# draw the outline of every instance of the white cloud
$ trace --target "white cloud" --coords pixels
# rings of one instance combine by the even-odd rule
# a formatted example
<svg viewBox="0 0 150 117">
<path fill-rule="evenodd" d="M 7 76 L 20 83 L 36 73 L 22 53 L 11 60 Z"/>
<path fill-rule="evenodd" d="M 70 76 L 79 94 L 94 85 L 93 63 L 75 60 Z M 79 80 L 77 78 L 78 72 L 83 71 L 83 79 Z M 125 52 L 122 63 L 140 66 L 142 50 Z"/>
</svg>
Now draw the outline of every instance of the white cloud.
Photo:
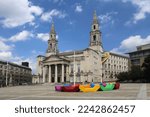
<svg viewBox="0 0 150 117">
<path fill-rule="evenodd" d="M 143 38 L 139 35 L 134 35 L 136 36 L 131 36 L 123 40 L 118 48 L 115 48 L 110 51 L 121 53 L 125 53 L 129 52 L 134 51 L 136 50 L 136 46 L 143 45 L 149 43 L 150 43 L 150 35 L 149 35 L 145 38 Z"/>
<path fill-rule="evenodd" d="M 37 52 L 28 57 L 24 57 L 12 55 L 14 54 L 10 51 L 3 52 L 5 51 L 1 52 L 0 50 L 0 60 L 7 61 L 20 65 L 21 65 L 22 62 L 29 62 L 29 66 L 32 70 L 32 73 L 35 73 L 36 69 L 36 56 L 40 53 Z"/>
<path fill-rule="evenodd" d="M 8 61 L 18 64 L 22 65 L 21 64 L 21 62 L 25 61 L 29 62 L 30 66 L 30 67 L 33 71 L 33 73 L 35 73 L 36 65 L 36 57 L 39 53 L 40 52 L 32 51 L 32 53 L 31 51 L 32 55 L 28 57 L 22 57 L 14 55 L 13 52 L 14 45 L 9 45 L 5 43 L 7 43 L 25 40 L 28 39 L 29 36 L 31 35 L 30 32 L 26 31 L 23 31 L 15 35 L 10 37 L 10 38 L 5 39 L 5 38 L 0 37 L 0 60 Z"/>
<path fill-rule="evenodd" d="M 68 15 L 65 13 L 65 12 L 57 10 L 58 9 L 54 9 L 48 12 L 43 13 L 41 17 L 42 20 L 45 21 L 51 21 L 53 17 L 64 18 Z"/>
<path fill-rule="evenodd" d="M 41 15 L 40 14 L 44 11 L 39 6 L 35 6 L 31 4 L 32 3 L 27 0 L 1 0 L 0 3 L 0 23 L 5 27 L 11 28 L 23 25 L 27 23 L 33 22 L 35 18 L 35 16 Z"/>
<path fill-rule="evenodd" d="M 8 45 L 6 44 L 2 41 L 0 41 L 0 51 L 8 51 L 12 49 L 14 47 L 12 45 Z"/>
<path fill-rule="evenodd" d="M 31 33 L 31 32 L 25 30 L 21 32 L 20 32 L 15 35 L 10 37 L 8 40 L 9 41 L 15 42 L 20 41 L 24 41 L 30 38 L 30 37 L 34 37 L 33 36 Z"/>
<path fill-rule="evenodd" d="M 4 42 L 11 42 L 24 41 L 28 39 L 29 39 L 34 36 L 32 33 L 26 30 L 23 30 L 23 31 L 16 34 L 8 38 L 6 38 L 0 37 L 0 41 L 1 39 L 0 44 L 2 45 L 4 45 Z M 3 44 L 2 43 L 3 41 Z"/>
<path fill-rule="evenodd" d="M 15 35 L 10 37 L 8 40 L 9 41 L 15 42 L 20 41 L 24 41 L 30 38 L 31 37 L 33 37 L 33 34 L 30 32 L 25 30 L 21 32 L 19 32 L 19 33 Z"/>
<path fill-rule="evenodd" d="M 130 2 L 134 5 L 138 7 L 137 11 L 138 12 L 134 13 L 132 21 L 129 22 L 128 20 L 127 24 L 129 24 L 131 22 L 136 23 L 140 20 L 145 19 L 147 14 L 150 14 L 150 0 L 121 0 L 124 2 Z"/>
<path fill-rule="evenodd" d="M 57 34 L 56 37 L 57 41 L 59 37 Z"/>
<path fill-rule="evenodd" d="M 49 37 L 49 34 L 47 33 L 38 33 L 36 37 L 39 39 L 41 39 L 43 41 L 48 41 Z"/>
<path fill-rule="evenodd" d="M 109 12 L 111 13 L 107 13 L 103 15 L 99 15 L 98 18 L 99 18 L 101 23 L 104 24 L 105 23 L 109 23 L 109 22 L 113 24 L 114 22 L 113 18 L 111 17 L 114 15 L 119 14 L 116 12 Z"/>
<path fill-rule="evenodd" d="M 0 60 L 8 60 L 12 58 L 12 54 L 9 50 L 8 52 L 6 51 L 7 52 L 3 51 L 1 52 L 0 50 Z"/>
<path fill-rule="evenodd" d="M 32 74 L 33 72 L 35 75 L 36 71 L 36 57 L 39 55 L 44 54 L 44 53 L 40 51 L 32 50 L 31 53 L 32 54 L 27 57 L 15 56 L 14 55 L 11 59 L 11 61 L 17 64 L 20 64 L 20 66 L 22 62 L 29 62 L 29 66 L 32 70 Z"/>
<path fill-rule="evenodd" d="M 83 10 L 81 5 L 79 3 L 77 6 L 76 4 L 75 12 L 82 12 Z"/>
<path fill-rule="evenodd" d="M 10 45 L 4 44 L 6 43 L 0 40 L 0 59 L 3 60 L 9 60 L 12 56 L 12 52 L 11 52 L 14 46 L 15 45 Z"/>
<path fill-rule="evenodd" d="M 36 37 L 41 40 L 44 41 L 48 41 L 49 38 L 49 34 L 47 33 L 38 33 Z M 58 35 L 56 35 L 56 39 L 58 39 Z"/>
<path fill-rule="evenodd" d="M 5 51 L 7 52 L 3 51 L 1 52 L 0 50 L 0 60 L 9 61 L 9 62 L 13 62 L 13 63 L 21 65 L 22 62 L 29 62 L 29 66 L 32 70 L 32 73 L 35 73 L 36 69 L 36 56 L 35 55 L 30 57 L 25 58 L 23 57 L 13 56 L 12 52 L 10 51 Z"/>
<path fill-rule="evenodd" d="M 26 58 L 22 57 L 13 57 L 15 58 L 11 60 L 12 62 L 20 65 L 23 63 L 21 62 L 29 62 L 29 66 L 32 70 L 32 73 L 35 73 L 36 69 L 36 57 L 34 56 Z"/>
<path fill-rule="evenodd" d="M 41 15 L 43 11 L 42 8 L 41 8 L 38 6 L 31 6 L 30 8 L 30 12 L 38 16 L 39 15 Z"/>
</svg>

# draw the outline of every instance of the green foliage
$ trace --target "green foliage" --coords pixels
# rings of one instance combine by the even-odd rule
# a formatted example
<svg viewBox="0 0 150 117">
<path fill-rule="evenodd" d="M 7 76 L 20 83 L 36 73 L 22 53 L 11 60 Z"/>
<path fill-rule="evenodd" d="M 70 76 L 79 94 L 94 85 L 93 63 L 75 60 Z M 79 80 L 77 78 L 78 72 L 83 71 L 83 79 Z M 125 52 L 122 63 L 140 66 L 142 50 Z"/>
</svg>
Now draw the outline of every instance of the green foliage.
<svg viewBox="0 0 150 117">
<path fill-rule="evenodd" d="M 143 78 L 143 72 L 140 67 L 141 66 L 132 66 L 131 71 L 129 71 L 129 76 L 132 81 L 140 80 L 140 82 Z"/>
<path fill-rule="evenodd" d="M 150 82 L 150 54 L 147 58 L 146 57 L 142 66 L 144 75 L 144 79 L 148 82 Z"/>
<path fill-rule="evenodd" d="M 144 82 L 150 82 L 150 56 L 149 56 L 147 57 L 146 57 L 142 66 L 143 67 L 137 66 L 132 66 L 130 71 L 126 72 L 122 72 L 116 75 L 116 76 L 119 82 L 120 81 L 128 81 L 137 82 L 135 81 Z"/>
<path fill-rule="evenodd" d="M 124 81 L 129 79 L 129 77 L 128 72 L 122 72 L 118 74 L 116 74 L 116 78 L 120 81 Z"/>
<path fill-rule="evenodd" d="M 122 72 L 117 75 L 118 80 L 121 81 L 126 81 L 129 82 L 127 81 L 133 82 L 138 81 L 143 82 L 143 72 L 139 66 L 132 66 L 131 71 L 126 72 Z"/>
</svg>

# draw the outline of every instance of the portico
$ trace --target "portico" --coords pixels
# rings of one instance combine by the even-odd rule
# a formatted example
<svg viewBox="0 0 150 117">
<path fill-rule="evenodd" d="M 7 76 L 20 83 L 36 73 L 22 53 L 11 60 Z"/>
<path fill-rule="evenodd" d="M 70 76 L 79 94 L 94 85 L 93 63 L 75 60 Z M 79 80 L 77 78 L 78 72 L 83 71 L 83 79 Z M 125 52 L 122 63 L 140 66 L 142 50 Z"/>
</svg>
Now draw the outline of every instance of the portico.
<svg viewBox="0 0 150 117">
<path fill-rule="evenodd" d="M 50 56 L 50 58 L 49 58 L 45 60 L 44 59 L 43 70 L 43 83 L 47 82 L 56 83 L 64 82 L 69 81 L 69 61 L 65 59 L 58 57 L 54 56 Z"/>
</svg>

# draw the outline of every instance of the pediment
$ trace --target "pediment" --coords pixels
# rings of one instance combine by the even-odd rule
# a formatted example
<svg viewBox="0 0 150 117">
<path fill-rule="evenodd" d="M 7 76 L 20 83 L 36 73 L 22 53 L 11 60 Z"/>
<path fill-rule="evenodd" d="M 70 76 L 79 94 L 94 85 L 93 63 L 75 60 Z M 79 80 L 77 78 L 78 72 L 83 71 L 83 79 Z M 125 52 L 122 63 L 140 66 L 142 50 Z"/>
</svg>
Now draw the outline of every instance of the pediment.
<svg viewBox="0 0 150 117">
<path fill-rule="evenodd" d="M 48 62 L 59 61 L 68 61 L 64 58 L 62 58 L 56 55 L 52 55 L 50 56 L 45 58 L 44 62 Z"/>
</svg>

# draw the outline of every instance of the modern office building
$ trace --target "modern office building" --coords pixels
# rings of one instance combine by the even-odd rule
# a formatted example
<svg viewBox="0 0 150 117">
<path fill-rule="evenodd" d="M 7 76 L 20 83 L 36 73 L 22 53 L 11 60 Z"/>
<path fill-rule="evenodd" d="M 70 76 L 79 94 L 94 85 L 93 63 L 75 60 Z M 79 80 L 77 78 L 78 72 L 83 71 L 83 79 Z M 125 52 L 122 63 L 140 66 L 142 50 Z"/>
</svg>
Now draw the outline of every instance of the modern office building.
<svg viewBox="0 0 150 117">
<path fill-rule="evenodd" d="M 102 70 L 103 68 L 103 77 L 105 80 L 106 81 L 114 80 L 116 79 L 116 75 L 120 73 L 121 72 L 123 72 L 128 71 L 129 57 L 122 55 L 110 52 L 109 51 L 108 59 L 101 65 L 103 65 Z"/>
<path fill-rule="evenodd" d="M 128 53 L 130 57 L 130 63 L 129 61 L 130 65 L 129 63 L 130 67 L 134 65 L 135 67 L 135 65 L 138 66 L 142 66 L 143 63 L 145 58 L 150 55 L 150 44 L 144 44 L 146 45 L 137 46 L 137 50 L 136 51 L 130 52 Z"/>
<path fill-rule="evenodd" d="M 115 80 L 115 73 L 119 73 L 121 71 L 127 71 L 128 69 L 128 57 L 123 56 L 111 53 L 112 52 L 105 52 L 103 48 L 102 42 L 101 33 L 98 20 L 96 13 L 97 12 L 94 12 L 93 21 L 91 27 L 89 43 L 89 47 L 85 49 L 76 51 L 64 52 L 59 52 L 58 45 L 58 41 L 56 38 L 56 32 L 54 27 L 54 23 L 52 23 L 51 31 L 50 31 L 48 43 L 48 47 L 45 56 L 41 55 L 37 56 L 37 74 L 39 78 L 39 82 L 43 83 L 48 82 L 56 82 L 54 83 L 63 82 L 93 82 L 100 82 L 103 80 L 110 80 L 110 74 Z"/>
<path fill-rule="evenodd" d="M 31 83 L 32 79 L 32 75 L 31 71 L 32 72 L 31 68 L 29 68 L 29 63 L 27 62 L 22 62 L 22 65 L 19 65 L 11 62 L 1 61 L 0 62 L 0 85 L 19 85 L 25 83 Z"/>
</svg>

